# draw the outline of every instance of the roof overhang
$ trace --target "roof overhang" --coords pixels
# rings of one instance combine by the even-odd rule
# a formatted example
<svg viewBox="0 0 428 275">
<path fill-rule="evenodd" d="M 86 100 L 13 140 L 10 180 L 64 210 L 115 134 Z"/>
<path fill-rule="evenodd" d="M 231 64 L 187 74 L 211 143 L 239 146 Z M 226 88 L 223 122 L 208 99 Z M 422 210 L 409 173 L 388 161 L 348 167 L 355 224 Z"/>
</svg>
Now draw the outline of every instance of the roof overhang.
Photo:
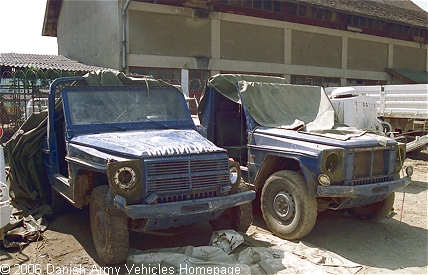
<svg viewBox="0 0 428 275">
<path fill-rule="evenodd" d="M 112 69 L 88 65 L 84 64 L 61 55 L 47 55 L 31 54 L 9 53 L 0 53 L 0 67 L 8 71 L 12 68 L 24 69 L 25 68 L 35 68 L 45 70 L 73 71 L 78 72 L 86 72 L 102 70 L 112 70 Z"/>
<path fill-rule="evenodd" d="M 409 84 L 428 84 L 428 72 L 426 71 L 411 71 L 407 69 L 390 68 L 386 68 L 386 72 L 391 74 L 391 75 L 400 79 L 400 80 Z"/>
<path fill-rule="evenodd" d="M 62 0 L 47 0 L 43 25 L 42 34 L 44 36 L 48 36 L 57 37 L 57 25 L 60 11 L 62 3 Z"/>
</svg>

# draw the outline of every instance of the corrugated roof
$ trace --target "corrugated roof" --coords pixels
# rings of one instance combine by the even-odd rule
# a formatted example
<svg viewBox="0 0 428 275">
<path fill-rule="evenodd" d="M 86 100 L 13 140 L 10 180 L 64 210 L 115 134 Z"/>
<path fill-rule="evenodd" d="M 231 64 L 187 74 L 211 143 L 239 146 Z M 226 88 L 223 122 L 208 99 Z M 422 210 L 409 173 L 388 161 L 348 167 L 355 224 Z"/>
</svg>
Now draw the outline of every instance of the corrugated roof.
<svg viewBox="0 0 428 275">
<path fill-rule="evenodd" d="M 46 55 L 32 54 L 10 53 L 0 53 L 0 66 L 5 66 L 9 67 L 22 68 L 35 67 L 40 69 L 70 71 L 81 71 L 83 72 L 101 70 L 105 70 L 109 68 L 100 67 L 87 65 L 68 58 L 64 56 L 60 55 Z"/>
<path fill-rule="evenodd" d="M 364 16 L 381 19 L 388 21 L 392 21 L 399 22 L 413 26 L 428 27 L 428 13 L 415 4 L 410 0 L 286 0 L 287 2 L 291 2 L 324 7 L 338 11 L 347 12 L 351 14 L 358 14 Z"/>
</svg>

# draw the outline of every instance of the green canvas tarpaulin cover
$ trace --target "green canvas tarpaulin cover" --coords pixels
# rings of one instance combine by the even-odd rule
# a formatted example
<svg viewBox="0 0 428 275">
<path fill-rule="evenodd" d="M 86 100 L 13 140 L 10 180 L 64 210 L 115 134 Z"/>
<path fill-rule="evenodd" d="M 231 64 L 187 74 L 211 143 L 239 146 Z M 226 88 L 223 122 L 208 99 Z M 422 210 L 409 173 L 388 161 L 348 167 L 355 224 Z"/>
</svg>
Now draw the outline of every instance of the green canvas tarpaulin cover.
<svg viewBox="0 0 428 275">
<path fill-rule="evenodd" d="M 286 84 L 286 80 L 279 77 L 225 74 L 213 76 L 208 82 L 208 86 L 213 88 L 226 97 L 237 103 L 241 103 L 242 100 L 248 112 L 251 116 L 259 125 L 267 127 L 276 127 L 288 129 L 296 129 L 304 127 L 307 131 L 314 130 L 319 130 L 332 129 L 334 125 L 334 110 L 329 100 L 322 87 Z"/>
<path fill-rule="evenodd" d="M 11 222 L 5 228 L 5 238 L 2 244 L 6 247 L 19 247 L 33 241 L 41 238 L 41 234 L 47 227 L 48 223 L 47 219 L 53 217 L 53 212 L 51 208 L 51 190 L 44 164 L 42 152 L 42 147 L 47 130 L 47 118 L 48 112 L 45 110 L 38 113 L 33 113 L 6 144 L 4 148 L 9 157 L 9 172 L 7 178 L 8 183 L 10 187 L 10 196 L 12 200 L 12 205 Z M 112 86 L 132 85 L 137 86 L 172 86 L 171 84 L 148 77 L 130 77 L 118 72 L 112 71 L 99 71 L 86 74 L 84 82 L 74 83 L 71 85 Z M 56 103 L 56 111 L 59 117 L 62 116 L 62 103 L 60 99 Z M 180 87 L 174 86 L 180 90 Z"/>
<path fill-rule="evenodd" d="M 334 125 L 334 110 L 327 96 L 321 87 L 311 86 L 302 86 L 286 84 L 279 84 L 239 81 L 238 85 L 242 100 L 245 104 L 247 110 L 255 121 L 262 126 L 289 129 L 294 129 L 302 127 L 306 127 L 306 131 L 317 130 L 332 129 Z"/>
<path fill-rule="evenodd" d="M 268 76 L 250 75 L 228 74 L 219 74 L 210 78 L 207 85 L 215 89 L 220 93 L 231 100 L 240 103 L 240 98 L 238 93 L 237 86 L 239 81 L 253 82 L 268 83 L 272 83 L 287 84 L 287 82 L 284 78 Z"/>
<path fill-rule="evenodd" d="M 335 118 L 335 111 L 327 95 L 322 87 L 314 86 L 287 84 L 285 78 L 266 76 L 230 74 L 219 74 L 211 77 L 208 81 L 207 86 L 213 89 L 230 100 L 245 106 L 249 114 L 257 124 L 263 127 L 288 129 L 301 131 L 313 135 L 323 136 L 340 140 L 344 140 L 365 135 L 370 135 L 378 140 L 379 144 L 386 144 L 386 139 L 381 132 L 372 133 L 343 125 L 337 124 Z M 207 105 L 203 103 L 206 99 L 204 95 L 201 100 L 199 114 L 204 113 L 203 108 Z"/>
</svg>

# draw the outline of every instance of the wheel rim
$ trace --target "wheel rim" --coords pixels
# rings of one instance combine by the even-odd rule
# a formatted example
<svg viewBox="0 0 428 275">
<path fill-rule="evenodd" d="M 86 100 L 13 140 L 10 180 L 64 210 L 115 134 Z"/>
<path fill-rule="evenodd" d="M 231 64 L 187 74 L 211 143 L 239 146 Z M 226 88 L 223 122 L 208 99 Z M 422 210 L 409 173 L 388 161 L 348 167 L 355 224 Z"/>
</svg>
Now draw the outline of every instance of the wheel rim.
<svg viewBox="0 0 428 275">
<path fill-rule="evenodd" d="M 279 218 L 283 221 L 292 221 L 294 217 L 295 211 L 295 204 L 293 198 L 289 193 L 285 191 L 281 191 L 275 196 L 273 204 L 274 204 L 274 211 Z"/>
<path fill-rule="evenodd" d="M 98 210 L 95 216 L 95 227 L 94 231 L 95 235 L 95 239 L 97 243 L 100 247 L 104 247 L 106 242 L 106 234 L 105 225 L 104 216 L 101 210 L 99 212 Z"/>
</svg>

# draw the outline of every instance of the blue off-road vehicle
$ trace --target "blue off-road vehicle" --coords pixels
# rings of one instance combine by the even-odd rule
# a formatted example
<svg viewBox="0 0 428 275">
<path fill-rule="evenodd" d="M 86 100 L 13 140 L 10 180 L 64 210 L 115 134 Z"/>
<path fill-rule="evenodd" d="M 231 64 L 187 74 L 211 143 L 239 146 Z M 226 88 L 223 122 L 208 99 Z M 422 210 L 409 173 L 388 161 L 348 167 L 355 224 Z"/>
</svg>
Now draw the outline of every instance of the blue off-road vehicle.
<svg viewBox="0 0 428 275">
<path fill-rule="evenodd" d="M 217 75 L 210 78 L 199 106 L 199 115 L 202 133 L 217 146 L 227 149 L 229 156 L 239 163 L 243 177 L 257 193 L 264 219 L 272 232 L 281 237 L 291 240 L 301 238 L 310 232 L 315 224 L 318 211 L 329 209 L 346 209 L 351 215 L 364 220 L 381 220 L 392 210 L 396 190 L 409 184 L 412 168 L 408 166 L 404 177 L 403 164 L 405 157 L 405 145 L 386 137 L 337 124 L 331 103 L 321 87 L 290 85 L 283 78 L 243 75 Z"/>
<path fill-rule="evenodd" d="M 98 82 L 99 76 L 60 78 L 51 83 L 48 107 L 48 128 L 43 147 L 45 165 L 53 193 L 53 206 L 56 207 L 57 193 L 79 209 L 90 204 L 90 221 L 94 244 L 99 257 L 104 263 L 113 264 L 121 262 L 126 258 L 129 244 L 128 230 L 139 232 L 148 232 L 200 222 L 210 221 L 214 228 L 228 227 L 240 231 L 246 231 L 252 222 L 252 209 L 251 202 L 255 197 L 255 192 L 247 189 L 230 169 L 229 158 L 225 150 L 216 146 L 197 132 L 183 94 L 177 87 L 148 78 L 134 79 L 119 74 L 119 79 L 106 81 L 111 84 L 101 86 Z M 63 86 L 74 81 L 76 85 Z M 55 100 L 56 95 L 61 100 Z"/>
</svg>

